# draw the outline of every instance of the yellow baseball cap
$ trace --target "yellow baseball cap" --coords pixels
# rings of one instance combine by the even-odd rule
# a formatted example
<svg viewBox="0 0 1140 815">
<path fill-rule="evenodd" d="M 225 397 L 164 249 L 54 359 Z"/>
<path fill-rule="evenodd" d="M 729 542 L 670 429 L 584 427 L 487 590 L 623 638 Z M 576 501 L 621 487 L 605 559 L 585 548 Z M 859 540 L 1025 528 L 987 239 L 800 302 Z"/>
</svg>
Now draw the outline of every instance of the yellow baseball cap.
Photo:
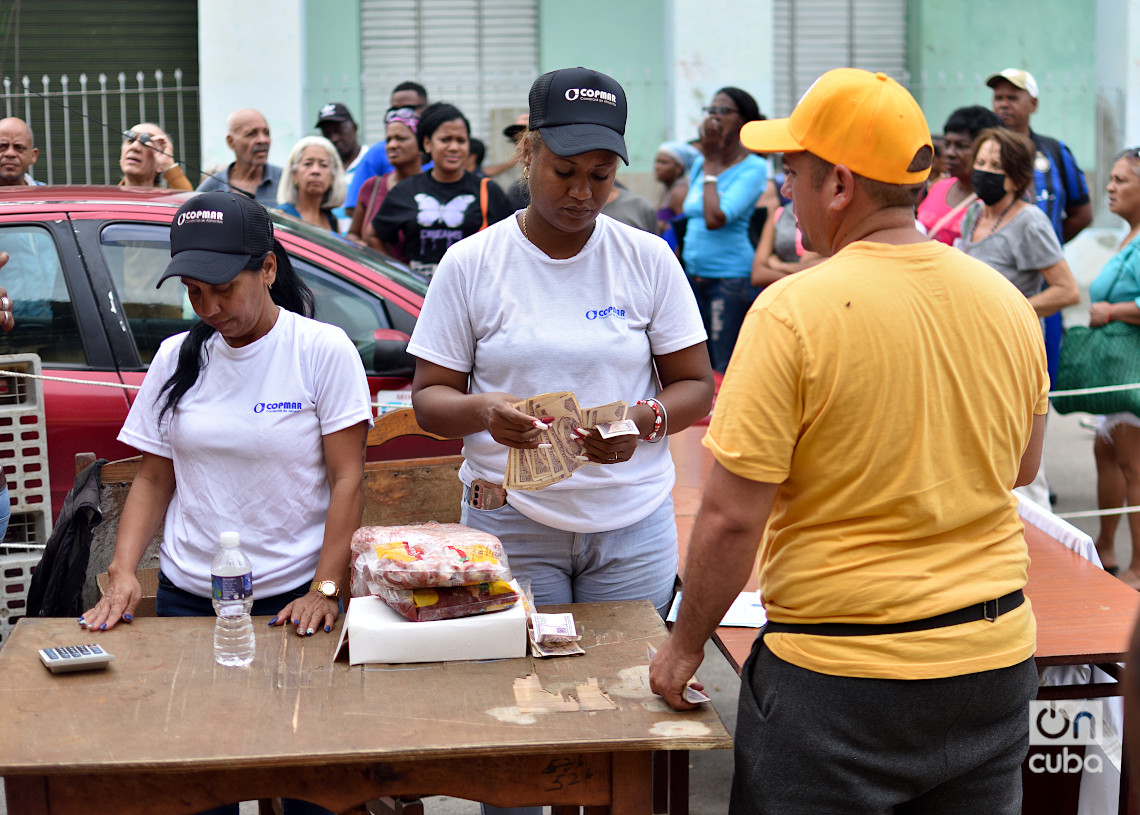
<svg viewBox="0 0 1140 815">
<path fill-rule="evenodd" d="M 889 184 L 907 185 L 922 182 L 929 176 L 929 168 L 912 172 L 907 169 L 922 146 L 933 148 L 929 127 L 918 104 L 905 88 L 885 74 L 850 68 L 840 68 L 826 72 L 808 89 L 787 119 L 748 122 L 741 130 L 740 139 L 748 149 L 760 152 L 809 152 L 833 164 L 842 164 L 858 175 Z"/>
</svg>

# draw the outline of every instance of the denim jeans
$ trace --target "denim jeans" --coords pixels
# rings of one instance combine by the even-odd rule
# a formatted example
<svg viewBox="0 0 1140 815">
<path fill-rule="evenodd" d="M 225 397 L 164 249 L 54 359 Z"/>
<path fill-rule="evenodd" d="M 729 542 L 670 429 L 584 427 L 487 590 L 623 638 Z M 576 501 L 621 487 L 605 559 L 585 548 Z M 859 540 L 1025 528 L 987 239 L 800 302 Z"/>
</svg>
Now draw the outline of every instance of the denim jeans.
<svg viewBox="0 0 1140 815">
<path fill-rule="evenodd" d="M 759 292 L 751 283 L 749 277 L 713 278 L 689 276 L 689 282 L 692 287 L 708 337 L 708 345 L 712 367 L 722 374 L 726 369 L 745 316 Z"/>
<path fill-rule="evenodd" d="M 464 501 L 460 523 L 496 536 L 502 543 L 513 573 L 529 578 L 536 603 L 545 605 L 642 599 L 649 599 L 661 614 L 666 613 L 672 600 L 678 561 L 677 534 L 672 499 L 668 498 L 644 520 L 620 529 L 593 533 L 577 533 L 555 529 L 530 519 L 508 504 L 493 510 L 473 509 Z"/>
<path fill-rule="evenodd" d="M 214 611 L 211 598 L 199 596 L 176 587 L 160 570 L 156 595 L 156 612 L 158 616 L 173 617 L 200 616 L 214 616 Z M 290 602 L 306 594 L 310 585 L 306 583 L 290 591 L 266 598 L 255 598 L 252 610 L 252 616 L 275 615 Z M 283 799 L 283 815 L 335 815 L 331 811 L 306 801 L 291 799 Z M 203 811 L 197 815 L 239 815 L 239 803 L 235 803 Z"/>
</svg>

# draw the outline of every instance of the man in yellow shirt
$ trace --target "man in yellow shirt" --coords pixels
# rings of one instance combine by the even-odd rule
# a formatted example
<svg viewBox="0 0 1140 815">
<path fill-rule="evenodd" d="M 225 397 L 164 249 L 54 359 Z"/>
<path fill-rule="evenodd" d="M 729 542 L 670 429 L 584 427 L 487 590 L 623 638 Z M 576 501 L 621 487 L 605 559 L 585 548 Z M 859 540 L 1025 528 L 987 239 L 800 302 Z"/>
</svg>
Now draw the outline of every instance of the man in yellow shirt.
<svg viewBox="0 0 1140 815">
<path fill-rule="evenodd" d="M 821 813 L 956 812 L 1018 813 L 1021 801 L 1020 766 L 1028 747 L 1028 702 L 1036 689 L 1034 618 L 1023 593 L 1029 560 L 1011 487 L 1031 482 L 1040 461 L 1048 380 L 1039 322 L 1017 290 L 991 269 L 915 231 L 914 204 L 933 159 L 929 128 L 914 98 L 886 75 L 839 68 L 817 79 L 788 119 L 751 123 L 740 134 L 749 149 L 784 153 L 785 193 L 793 199 L 805 246 L 830 258 L 766 288 L 746 318 L 705 442 L 716 458 L 690 544 L 682 606 L 674 632 L 651 666 L 651 687 L 679 710 L 690 706 L 680 695 L 701 661 L 704 643 L 746 580 L 759 546 L 760 586 L 769 620 L 743 670 L 731 812 Z"/>
</svg>

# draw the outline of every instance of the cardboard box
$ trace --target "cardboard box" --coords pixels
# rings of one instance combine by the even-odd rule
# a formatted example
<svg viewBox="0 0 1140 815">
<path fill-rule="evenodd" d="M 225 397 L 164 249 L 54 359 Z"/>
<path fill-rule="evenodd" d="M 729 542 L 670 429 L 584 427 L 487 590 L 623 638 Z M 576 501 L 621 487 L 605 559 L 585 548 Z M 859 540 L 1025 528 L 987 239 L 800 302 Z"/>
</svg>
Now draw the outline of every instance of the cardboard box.
<svg viewBox="0 0 1140 815">
<path fill-rule="evenodd" d="M 139 569 L 136 574 L 142 588 L 142 597 L 135 611 L 134 617 L 157 617 L 155 604 L 158 582 L 159 568 Z M 95 577 L 101 597 L 105 593 L 109 584 L 109 577 L 107 573 L 100 573 Z"/>
<path fill-rule="evenodd" d="M 334 659 L 348 642 L 350 664 L 455 661 L 523 657 L 527 654 L 526 613 L 521 602 L 503 611 L 450 620 L 415 622 L 408 620 L 389 607 L 378 596 L 354 597 L 349 605 Z"/>
</svg>

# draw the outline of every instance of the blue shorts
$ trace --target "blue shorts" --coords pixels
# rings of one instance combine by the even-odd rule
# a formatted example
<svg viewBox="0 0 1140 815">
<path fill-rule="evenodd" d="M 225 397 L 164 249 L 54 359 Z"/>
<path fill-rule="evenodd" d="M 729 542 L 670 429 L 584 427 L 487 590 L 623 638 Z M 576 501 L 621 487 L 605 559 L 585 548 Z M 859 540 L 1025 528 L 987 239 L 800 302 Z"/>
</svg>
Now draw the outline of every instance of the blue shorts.
<svg viewBox="0 0 1140 815">
<path fill-rule="evenodd" d="M 460 523 L 496 536 L 502 542 L 513 574 L 529 578 L 536 603 L 543 605 L 649 599 L 663 616 L 672 600 L 678 563 L 677 533 L 671 496 L 643 520 L 623 528 L 605 532 L 577 533 L 555 529 L 530 519 L 508 504 L 493 510 L 474 509 L 467 504 L 469 487 L 465 489 Z"/>
</svg>

